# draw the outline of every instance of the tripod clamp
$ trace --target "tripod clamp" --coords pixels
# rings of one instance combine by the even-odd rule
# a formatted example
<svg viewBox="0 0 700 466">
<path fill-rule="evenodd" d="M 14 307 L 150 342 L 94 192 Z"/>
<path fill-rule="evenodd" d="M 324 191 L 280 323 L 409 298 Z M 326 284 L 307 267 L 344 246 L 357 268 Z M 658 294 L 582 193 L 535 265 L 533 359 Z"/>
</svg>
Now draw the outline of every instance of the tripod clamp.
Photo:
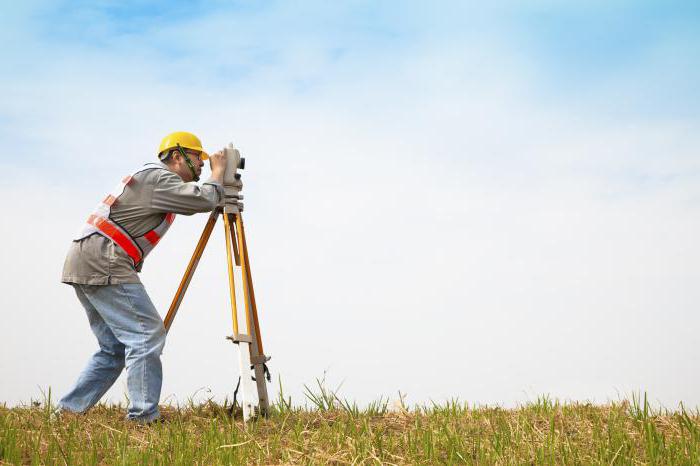
<svg viewBox="0 0 700 466">
<path fill-rule="evenodd" d="M 265 364 L 271 360 L 271 356 L 266 356 L 263 354 L 251 357 L 250 359 L 251 367 L 250 365 L 251 370 L 255 370 L 255 365 L 263 365 L 263 371 L 266 375 L 266 379 L 270 382 L 271 378 L 269 370 Z M 232 342 L 237 345 L 242 342 L 247 343 L 252 343 L 252 339 L 250 335 L 240 334 L 236 334 L 234 335 L 226 336 L 226 339 Z M 256 380 L 254 376 L 250 377 L 254 381 Z"/>
<path fill-rule="evenodd" d="M 271 356 L 266 356 L 263 354 L 251 357 L 250 359 L 251 367 L 253 370 L 255 365 L 263 365 L 268 381 L 270 381 L 270 375 L 269 370 L 265 364 L 271 360 Z M 242 334 L 237 334 L 226 336 L 225 338 L 233 343 L 237 345 L 242 342 L 251 344 L 254 341 L 250 335 Z M 251 380 L 255 380 L 254 376 Z"/>
</svg>

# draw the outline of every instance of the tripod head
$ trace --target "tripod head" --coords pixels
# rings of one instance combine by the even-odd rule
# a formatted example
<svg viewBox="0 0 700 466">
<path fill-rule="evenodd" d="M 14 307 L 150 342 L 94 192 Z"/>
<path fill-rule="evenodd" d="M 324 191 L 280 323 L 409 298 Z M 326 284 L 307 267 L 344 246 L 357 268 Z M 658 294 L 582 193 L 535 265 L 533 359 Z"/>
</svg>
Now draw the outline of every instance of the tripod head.
<svg viewBox="0 0 700 466">
<path fill-rule="evenodd" d="M 245 167 L 245 158 L 241 157 L 240 152 L 230 142 L 224 150 L 227 159 L 227 163 L 224 178 L 225 199 L 221 202 L 225 213 L 237 213 L 243 211 L 243 203 L 241 202 L 243 195 L 239 193 L 242 189 L 243 184 L 241 180 L 241 174 L 236 171 Z"/>
</svg>

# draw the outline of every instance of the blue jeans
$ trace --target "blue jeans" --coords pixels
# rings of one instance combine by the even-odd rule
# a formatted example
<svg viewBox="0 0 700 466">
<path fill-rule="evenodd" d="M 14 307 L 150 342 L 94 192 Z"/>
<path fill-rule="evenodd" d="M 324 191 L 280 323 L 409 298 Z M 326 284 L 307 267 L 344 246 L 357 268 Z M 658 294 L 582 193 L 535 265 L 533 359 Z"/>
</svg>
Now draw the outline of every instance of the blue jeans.
<svg viewBox="0 0 700 466">
<path fill-rule="evenodd" d="M 59 401 L 59 407 L 68 411 L 83 413 L 97 403 L 117 379 L 125 366 L 127 371 L 127 385 L 130 401 L 127 418 L 143 422 L 149 422 L 160 417 L 158 406 L 162 383 L 162 368 L 160 358 L 165 342 L 166 334 L 163 322 L 147 294 L 143 284 L 96 285 L 73 284 L 74 288 L 80 301 L 85 308 L 91 328 L 97 339 L 100 348 L 92 357 L 80 375 L 74 388 Z"/>
</svg>

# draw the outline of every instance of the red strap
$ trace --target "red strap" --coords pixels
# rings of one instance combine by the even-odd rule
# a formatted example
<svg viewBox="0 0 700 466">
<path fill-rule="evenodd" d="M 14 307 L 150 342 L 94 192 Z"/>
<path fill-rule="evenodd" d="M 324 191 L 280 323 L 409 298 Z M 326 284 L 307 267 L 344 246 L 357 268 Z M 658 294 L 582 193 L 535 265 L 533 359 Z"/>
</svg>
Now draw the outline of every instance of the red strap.
<svg viewBox="0 0 700 466">
<path fill-rule="evenodd" d="M 88 219 L 88 223 L 93 225 L 123 249 L 130 257 L 136 266 L 141 260 L 142 256 L 139 248 L 135 245 L 131 239 L 105 218 L 94 215 L 90 215 Z"/>
<path fill-rule="evenodd" d="M 172 213 L 167 213 L 165 219 L 169 224 L 172 224 L 174 221 L 176 214 Z"/>
<path fill-rule="evenodd" d="M 151 230 L 144 235 L 145 238 L 154 246 L 158 243 L 161 238 L 155 231 L 156 230 Z"/>
</svg>

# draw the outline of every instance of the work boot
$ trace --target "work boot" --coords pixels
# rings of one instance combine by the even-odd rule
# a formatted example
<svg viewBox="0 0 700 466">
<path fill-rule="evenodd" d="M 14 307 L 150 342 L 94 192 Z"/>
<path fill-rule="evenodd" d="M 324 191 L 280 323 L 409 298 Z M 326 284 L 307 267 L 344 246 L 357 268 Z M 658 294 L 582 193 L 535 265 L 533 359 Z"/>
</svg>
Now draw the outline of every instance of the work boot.
<svg viewBox="0 0 700 466">
<path fill-rule="evenodd" d="M 159 417 L 149 420 L 143 420 L 135 418 L 127 418 L 127 422 L 128 421 L 139 427 L 147 427 L 156 425 L 163 424 L 170 422 L 170 420 L 168 417 L 161 414 Z"/>
</svg>

